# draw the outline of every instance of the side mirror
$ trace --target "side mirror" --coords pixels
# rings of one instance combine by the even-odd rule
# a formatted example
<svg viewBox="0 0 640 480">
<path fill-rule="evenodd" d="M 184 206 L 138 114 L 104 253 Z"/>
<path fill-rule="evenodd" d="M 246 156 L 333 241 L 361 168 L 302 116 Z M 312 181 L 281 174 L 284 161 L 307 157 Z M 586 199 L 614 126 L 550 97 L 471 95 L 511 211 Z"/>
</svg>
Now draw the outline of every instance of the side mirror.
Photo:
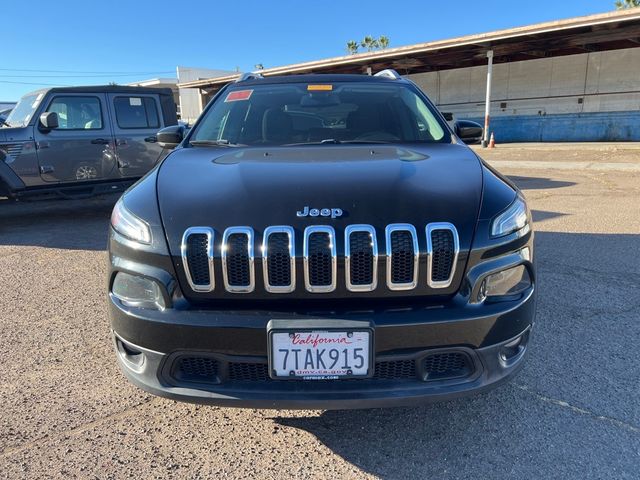
<svg viewBox="0 0 640 480">
<path fill-rule="evenodd" d="M 172 126 L 166 127 L 160 130 L 157 135 L 157 143 L 163 148 L 172 149 L 179 145 L 184 138 L 184 134 L 185 130 L 184 126 L 180 125 L 174 125 Z"/>
<path fill-rule="evenodd" d="M 464 142 L 468 144 L 480 143 L 482 139 L 483 133 L 483 127 L 479 124 L 475 122 L 467 120 L 460 120 L 455 122 L 454 129 L 457 136 Z"/>
<path fill-rule="evenodd" d="M 449 112 L 441 112 L 443 116 L 447 122 L 453 121 L 454 118 L 453 113 Z"/>
<path fill-rule="evenodd" d="M 41 114 L 39 119 L 41 124 L 42 128 L 46 130 L 50 130 L 55 129 L 59 127 L 59 120 L 57 112 L 46 112 Z"/>
</svg>

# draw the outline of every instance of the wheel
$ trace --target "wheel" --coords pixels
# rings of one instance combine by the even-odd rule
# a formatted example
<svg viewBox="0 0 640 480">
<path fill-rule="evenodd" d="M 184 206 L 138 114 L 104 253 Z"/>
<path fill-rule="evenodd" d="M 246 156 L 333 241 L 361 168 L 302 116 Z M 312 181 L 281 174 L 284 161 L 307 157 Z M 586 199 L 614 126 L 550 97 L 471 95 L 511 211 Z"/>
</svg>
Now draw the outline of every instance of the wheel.
<svg viewBox="0 0 640 480">
<path fill-rule="evenodd" d="M 91 166 L 86 165 L 82 165 L 77 168 L 75 175 L 77 180 L 87 180 L 94 179 L 98 177 L 98 173 L 96 168 Z"/>
</svg>

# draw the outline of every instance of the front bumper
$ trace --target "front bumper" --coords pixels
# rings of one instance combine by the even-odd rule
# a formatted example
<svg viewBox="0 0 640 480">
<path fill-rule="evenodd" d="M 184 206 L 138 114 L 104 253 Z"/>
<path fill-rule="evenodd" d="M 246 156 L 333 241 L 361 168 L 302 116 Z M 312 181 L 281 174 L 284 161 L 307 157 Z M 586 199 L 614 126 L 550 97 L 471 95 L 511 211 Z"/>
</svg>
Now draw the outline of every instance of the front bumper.
<svg viewBox="0 0 640 480">
<path fill-rule="evenodd" d="M 150 393 L 177 400 L 222 406 L 256 408 L 328 409 L 369 408 L 413 405 L 449 399 L 485 391 L 505 381 L 520 369 L 526 356 L 528 341 L 533 325 L 535 306 L 535 291 L 533 287 L 516 300 L 474 305 L 453 299 L 444 306 L 356 312 L 325 315 L 304 315 L 287 312 L 189 310 L 170 309 L 159 311 L 127 307 L 111 294 L 110 303 L 114 343 L 119 364 L 129 380 Z M 355 380 L 323 381 L 291 381 L 273 380 L 254 373 L 267 363 L 267 323 L 274 318 L 286 320 L 335 319 L 370 322 L 375 331 L 375 363 L 382 368 L 384 363 L 416 366 L 416 375 Z M 429 356 L 450 353 L 466 360 L 464 374 L 451 377 L 433 378 L 420 375 L 420 367 Z M 208 360 L 219 375 L 210 382 L 186 380 L 175 374 L 176 362 L 185 357 Z M 234 377 L 227 374 L 234 364 L 247 366 L 251 373 Z M 519 339 L 517 348 L 507 347 Z"/>
</svg>

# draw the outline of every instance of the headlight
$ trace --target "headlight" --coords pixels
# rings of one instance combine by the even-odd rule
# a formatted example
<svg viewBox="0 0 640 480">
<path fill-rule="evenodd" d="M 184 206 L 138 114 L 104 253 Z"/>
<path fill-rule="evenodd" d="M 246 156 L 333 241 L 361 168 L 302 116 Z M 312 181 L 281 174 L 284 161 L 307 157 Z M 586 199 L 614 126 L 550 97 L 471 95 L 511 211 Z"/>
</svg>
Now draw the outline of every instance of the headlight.
<svg viewBox="0 0 640 480">
<path fill-rule="evenodd" d="M 491 228 L 491 236 L 495 238 L 507 235 L 511 233 L 522 229 L 528 226 L 528 213 L 526 204 L 523 198 L 519 194 L 514 201 L 505 211 L 500 214 L 493 220 Z"/>
<path fill-rule="evenodd" d="M 165 304 L 160 287 L 157 282 L 147 278 L 122 272 L 118 272 L 114 280 L 112 288 L 112 293 L 124 304 L 131 307 L 148 308 L 159 310 L 165 309 Z"/>
<path fill-rule="evenodd" d="M 523 292 L 531 286 L 531 280 L 527 268 L 523 265 L 519 265 L 487 276 L 483 281 L 480 288 L 477 301 L 481 302 L 490 297 L 495 297 L 516 295 Z"/>
<path fill-rule="evenodd" d="M 132 240 L 145 244 L 151 244 L 151 231 L 147 223 L 142 220 L 126 209 L 122 198 L 120 198 L 114 207 L 111 218 L 111 224 L 116 231 L 122 235 Z"/>
</svg>

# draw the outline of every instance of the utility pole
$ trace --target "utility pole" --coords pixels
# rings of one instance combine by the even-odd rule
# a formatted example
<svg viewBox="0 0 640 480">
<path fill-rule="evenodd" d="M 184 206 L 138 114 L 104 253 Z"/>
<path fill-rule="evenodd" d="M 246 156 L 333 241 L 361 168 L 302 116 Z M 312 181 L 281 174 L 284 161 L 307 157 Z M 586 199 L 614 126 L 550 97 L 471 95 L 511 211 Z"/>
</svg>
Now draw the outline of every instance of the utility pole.
<svg viewBox="0 0 640 480">
<path fill-rule="evenodd" d="M 489 140 L 490 111 L 491 94 L 492 78 L 493 56 L 493 50 L 489 50 L 487 53 L 488 63 L 487 78 L 486 91 L 485 110 L 485 114 L 484 133 L 482 143 L 482 147 L 486 148 L 488 144 Z"/>
</svg>

